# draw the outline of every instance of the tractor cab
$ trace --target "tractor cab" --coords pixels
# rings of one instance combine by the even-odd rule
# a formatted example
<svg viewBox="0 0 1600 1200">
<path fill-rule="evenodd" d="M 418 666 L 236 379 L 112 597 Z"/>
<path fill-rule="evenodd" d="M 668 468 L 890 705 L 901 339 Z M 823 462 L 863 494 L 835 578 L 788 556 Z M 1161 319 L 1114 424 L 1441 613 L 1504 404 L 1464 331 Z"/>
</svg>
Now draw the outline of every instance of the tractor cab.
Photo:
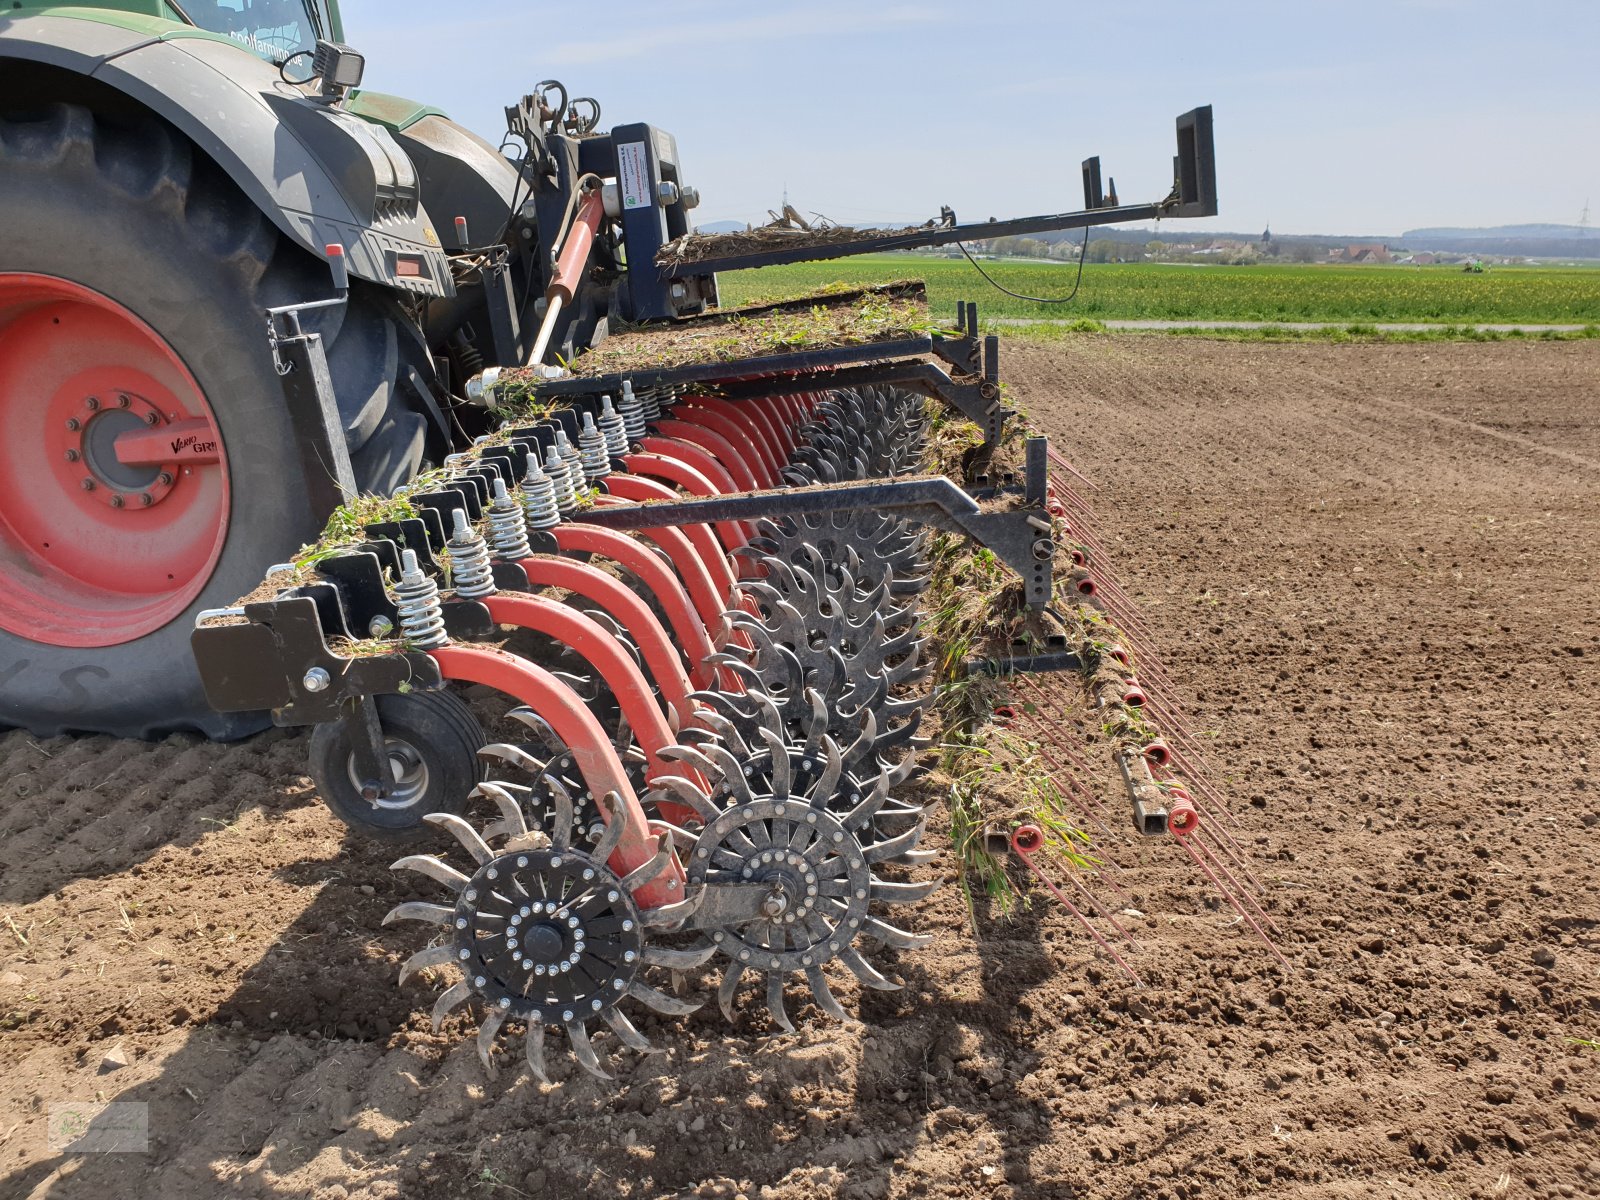
<svg viewBox="0 0 1600 1200">
<path fill-rule="evenodd" d="M 182 12 L 196 27 L 231 38 L 250 51 L 272 63 L 283 66 L 299 56 L 312 54 L 319 39 L 336 41 L 340 39 L 340 24 L 336 7 L 327 0 L 182 0 Z"/>
</svg>

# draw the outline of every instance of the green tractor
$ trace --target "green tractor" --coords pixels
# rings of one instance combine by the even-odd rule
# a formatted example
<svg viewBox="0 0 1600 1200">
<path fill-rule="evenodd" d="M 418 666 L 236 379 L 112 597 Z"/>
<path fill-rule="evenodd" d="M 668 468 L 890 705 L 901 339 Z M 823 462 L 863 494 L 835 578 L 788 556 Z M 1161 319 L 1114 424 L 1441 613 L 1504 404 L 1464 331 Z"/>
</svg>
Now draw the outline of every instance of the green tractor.
<svg viewBox="0 0 1600 1200">
<path fill-rule="evenodd" d="M 551 82 L 509 110 L 511 157 L 428 106 L 359 90 L 363 59 L 346 44 L 336 0 L 89 0 L 71 7 L 23 0 L 0 11 L 0 661 L 0 725 L 149 737 L 174 728 L 235 737 L 265 722 L 218 715 L 207 708 L 187 644 L 196 612 L 232 601 L 316 534 L 331 507 L 314 449 L 340 459 L 342 493 L 388 493 L 483 429 L 483 412 L 465 402 L 485 367 L 526 362 L 553 264 L 556 233 L 572 224 L 576 198 L 614 168 L 593 101 L 569 99 Z M 603 334 L 608 317 L 692 315 L 714 298 L 712 280 L 679 282 L 657 296 L 619 295 L 615 237 L 595 245 L 584 294 L 560 313 L 549 352 L 569 354 Z M 625 215 L 656 243 L 685 232 L 694 189 L 679 186 L 671 138 L 639 125 L 649 196 Z M 319 336 L 336 413 L 286 405 L 266 312 L 289 309 L 297 330 Z"/>
<path fill-rule="evenodd" d="M 199 615 L 231 604 L 313 537 L 343 499 L 390 492 L 492 429 L 496 369 L 569 360 L 606 337 L 610 325 L 695 318 L 716 305 L 716 271 L 1217 211 L 1209 106 L 1179 116 L 1171 193 L 1152 204 L 1123 206 L 1101 188 L 1098 158 L 1084 162 L 1084 211 L 958 225 L 953 211 L 914 229 L 819 232 L 683 254 L 698 193 L 684 178 L 674 138 L 648 123 L 600 127 L 600 105 L 546 80 L 508 109 L 505 137 L 495 146 L 423 104 L 360 90 L 364 58 L 347 43 L 336 0 L 86 0 L 75 6 L 12 0 L 0 17 L 0 727 L 147 737 L 182 728 L 229 738 L 266 726 L 266 714 L 224 715 L 208 707 L 188 641 Z"/>
</svg>

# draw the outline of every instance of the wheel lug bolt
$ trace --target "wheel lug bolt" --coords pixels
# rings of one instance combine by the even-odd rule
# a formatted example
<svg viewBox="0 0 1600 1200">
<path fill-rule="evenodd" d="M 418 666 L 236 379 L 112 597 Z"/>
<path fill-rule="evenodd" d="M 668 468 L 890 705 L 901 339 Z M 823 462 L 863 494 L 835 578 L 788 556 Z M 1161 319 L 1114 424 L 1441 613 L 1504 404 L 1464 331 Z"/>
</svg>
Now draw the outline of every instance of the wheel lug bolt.
<svg viewBox="0 0 1600 1200">
<path fill-rule="evenodd" d="M 125 500 L 123 496 L 119 494 L 114 494 L 111 498 L 111 506 L 119 509 L 125 506 Z"/>
<path fill-rule="evenodd" d="M 146 424 L 152 426 L 158 424 L 159 418 L 157 414 L 153 412 L 146 414 L 144 419 Z"/>
<path fill-rule="evenodd" d="M 66 419 L 65 425 L 68 431 L 75 432 L 81 429 L 81 423 L 76 417 Z"/>
<path fill-rule="evenodd" d="M 99 410 L 100 405 L 98 398 L 92 396 L 86 399 L 86 408 L 92 412 Z"/>
<path fill-rule="evenodd" d="M 174 482 L 174 477 L 170 472 L 162 471 L 158 476 L 158 483 L 162 486 L 169 486 Z"/>
<path fill-rule="evenodd" d="M 86 477 L 81 482 L 82 491 L 91 491 L 95 489 L 95 481 L 91 478 Z"/>
<path fill-rule="evenodd" d="M 118 407 L 126 409 L 130 406 L 131 402 L 130 397 L 124 394 L 118 396 L 117 401 Z"/>
<path fill-rule="evenodd" d="M 154 501 L 153 496 L 147 492 L 141 494 L 140 501 L 142 507 L 148 507 L 152 505 Z"/>
<path fill-rule="evenodd" d="M 78 461 L 80 456 L 78 451 L 68 448 L 65 452 L 65 460 L 70 463 Z"/>
</svg>

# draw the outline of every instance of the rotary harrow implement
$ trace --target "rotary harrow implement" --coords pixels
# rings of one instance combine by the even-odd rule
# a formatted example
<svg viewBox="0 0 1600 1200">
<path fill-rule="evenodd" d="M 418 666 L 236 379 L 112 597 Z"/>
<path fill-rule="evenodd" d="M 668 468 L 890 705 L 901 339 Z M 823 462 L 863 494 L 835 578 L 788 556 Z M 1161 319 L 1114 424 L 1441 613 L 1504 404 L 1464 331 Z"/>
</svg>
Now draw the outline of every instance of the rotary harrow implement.
<svg viewBox="0 0 1600 1200">
<path fill-rule="evenodd" d="M 1140 627 L 1111 635 L 1126 599 L 1103 568 L 1092 517 L 1048 442 L 1022 428 L 1002 395 L 999 340 L 981 335 L 976 304 L 961 304 L 951 328 L 931 318 L 918 283 L 725 312 L 715 309 L 717 270 L 1215 210 L 1209 108 L 1181 116 L 1171 191 L 1155 204 L 1120 206 L 1101 192 L 1097 159 L 1084 164 L 1084 211 L 969 227 L 949 213 L 919 229 L 695 235 L 672 139 L 643 125 L 597 133 L 597 117 L 551 85 L 507 113 L 533 215 L 511 232 L 538 244 L 537 273 L 516 281 L 528 246 L 475 248 L 460 218 L 450 275 L 481 298 L 483 321 L 463 325 L 435 366 L 460 382 L 428 408 L 449 441 L 430 467 L 392 494 L 363 494 L 337 420 L 343 401 L 317 321 L 356 295 L 342 247 L 327 248 L 335 296 L 267 309 L 270 343 L 313 508 L 334 512 L 323 535 L 231 606 L 200 611 L 190 640 L 207 701 L 220 714 L 269 712 L 279 726 L 310 726 L 310 771 L 325 802 L 358 834 L 410 843 L 394 865 L 420 888 L 387 919 L 422 924 L 425 937 L 399 974 L 438 982 L 434 1027 L 464 1006 L 479 1014 L 478 1054 L 492 1073 L 503 1027 L 521 1028 L 528 1069 L 548 1080 L 545 1040 L 554 1029 L 586 1072 L 606 1075 L 594 1034 L 649 1050 L 633 1015 L 689 1013 L 700 971 L 727 1018 L 750 990 L 782 1030 L 796 1001 L 844 1018 L 834 984 L 893 990 L 892 955 L 921 947 L 911 907 L 929 895 L 926 797 L 912 787 L 931 729 L 958 748 L 1000 727 L 1024 672 L 1077 672 L 1106 727 L 1140 835 L 1175 834 L 1239 904 L 1248 871 L 1199 848 L 1199 771 L 1163 781 L 1139 706 L 1166 702 L 1158 680 L 1133 676 Z M 1092 888 L 1115 881 L 1108 860 L 1087 858 L 1059 799 L 1094 795 L 1062 766 L 1043 805 L 994 813 L 954 789 L 951 838 L 963 866 L 992 886 L 1030 868 L 1131 975 L 1100 925 L 1125 933 Z M 1052 880 L 1045 854 L 1062 858 L 1085 913 Z M 1076 753 L 1047 722 L 1038 747 Z M 965 590 L 967 617 L 952 620 L 951 589 Z M 963 589 L 963 561 L 984 574 Z"/>
<path fill-rule="evenodd" d="M 481 1014 L 477 1051 L 492 1073 L 502 1029 L 520 1027 L 528 1070 L 548 1082 L 546 1043 L 554 1029 L 587 1072 L 608 1075 L 592 1035 L 602 1026 L 627 1048 L 650 1049 L 629 1012 L 690 1013 L 684 976 L 716 972 L 708 986 L 729 1021 L 746 990 L 788 1031 L 796 1000 L 845 1018 L 828 978 L 895 990 L 882 957 L 925 945 L 908 914 L 936 885 L 921 877 L 930 812 L 908 796 L 937 694 L 1023 688 L 1024 672 L 1079 672 L 1118 714 L 1147 703 L 1122 640 L 1106 645 L 1112 627 L 1076 504 L 1046 441 L 1017 429 L 999 388 L 999 342 L 978 335 L 976 306 L 963 304 L 954 329 L 935 328 L 914 285 L 701 317 L 690 329 L 714 339 L 797 320 L 835 330 L 824 347 L 729 360 L 640 367 L 662 357 L 649 332 L 617 338 L 588 375 L 553 380 L 536 371 L 501 375 L 487 399 L 502 424 L 393 501 L 367 505 L 363 521 L 274 571 L 245 603 L 203 615 L 192 642 L 212 702 L 222 708 L 270 708 L 281 725 L 312 725 L 312 774 L 329 805 L 357 831 L 409 840 L 448 834 L 450 851 L 406 853 L 395 864 L 425 889 L 387 918 L 435 927 L 399 975 L 443 977 L 433 1023 L 468 1004 Z M 949 646 L 930 646 L 921 608 L 939 579 L 938 540 L 995 563 L 1011 582 L 989 638 L 951 668 Z M 1114 745 L 1139 834 L 1190 838 L 1198 805 L 1157 774 L 1164 744 L 1132 722 Z M 1048 834 L 1023 822 L 982 829 L 975 844 L 1038 871 Z M 486 737 L 461 691 L 472 688 L 509 710 L 505 741 Z M 947 429 L 963 429 L 960 479 L 926 472 Z M 1118 963 L 1127 963 L 1077 906 L 1045 879 Z M 1016 713 L 999 705 L 981 715 L 1004 726 Z"/>
</svg>

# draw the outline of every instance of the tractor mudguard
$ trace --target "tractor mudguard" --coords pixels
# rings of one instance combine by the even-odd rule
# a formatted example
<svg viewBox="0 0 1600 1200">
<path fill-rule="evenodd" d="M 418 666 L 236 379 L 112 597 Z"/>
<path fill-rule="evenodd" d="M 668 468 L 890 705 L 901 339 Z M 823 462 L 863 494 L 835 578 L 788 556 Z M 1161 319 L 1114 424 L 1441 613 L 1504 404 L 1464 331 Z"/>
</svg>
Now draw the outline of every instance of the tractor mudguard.
<svg viewBox="0 0 1600 1200">
<path fill-rule="evenodd" d="M 49 15 L 0 17 L 0 81 L 17 60 L 45 64 L 86 77 L 120 92 L 171 124 L 211 157 L 282 232 L 315 255 L 334 243 L 342 245 L 351 275 L 422 296 L 441 297 L 455 294 L 448 262 L 432 220 L 421 204 L 416 168 L 387 129 L 310 98 L 281 78 L 278 69 L 225 38 L 155 22 L 105 22 L 83 9 L 83 16 Z"/>
<path fill-rule="evenodd" d="M 514 215 L 511 206 L 520 181 L 516 167 L 486 141 L 440 114 L 430 112 L 395 134 L 416 167 L 424 204 L 442 223 L 437 231 L 446 248 L 457 252 L 498 241 L 508 220 Z M 462 241 L 454 220 L 463 216 L 468 221 L 466 241 Z"/>
</svg>

